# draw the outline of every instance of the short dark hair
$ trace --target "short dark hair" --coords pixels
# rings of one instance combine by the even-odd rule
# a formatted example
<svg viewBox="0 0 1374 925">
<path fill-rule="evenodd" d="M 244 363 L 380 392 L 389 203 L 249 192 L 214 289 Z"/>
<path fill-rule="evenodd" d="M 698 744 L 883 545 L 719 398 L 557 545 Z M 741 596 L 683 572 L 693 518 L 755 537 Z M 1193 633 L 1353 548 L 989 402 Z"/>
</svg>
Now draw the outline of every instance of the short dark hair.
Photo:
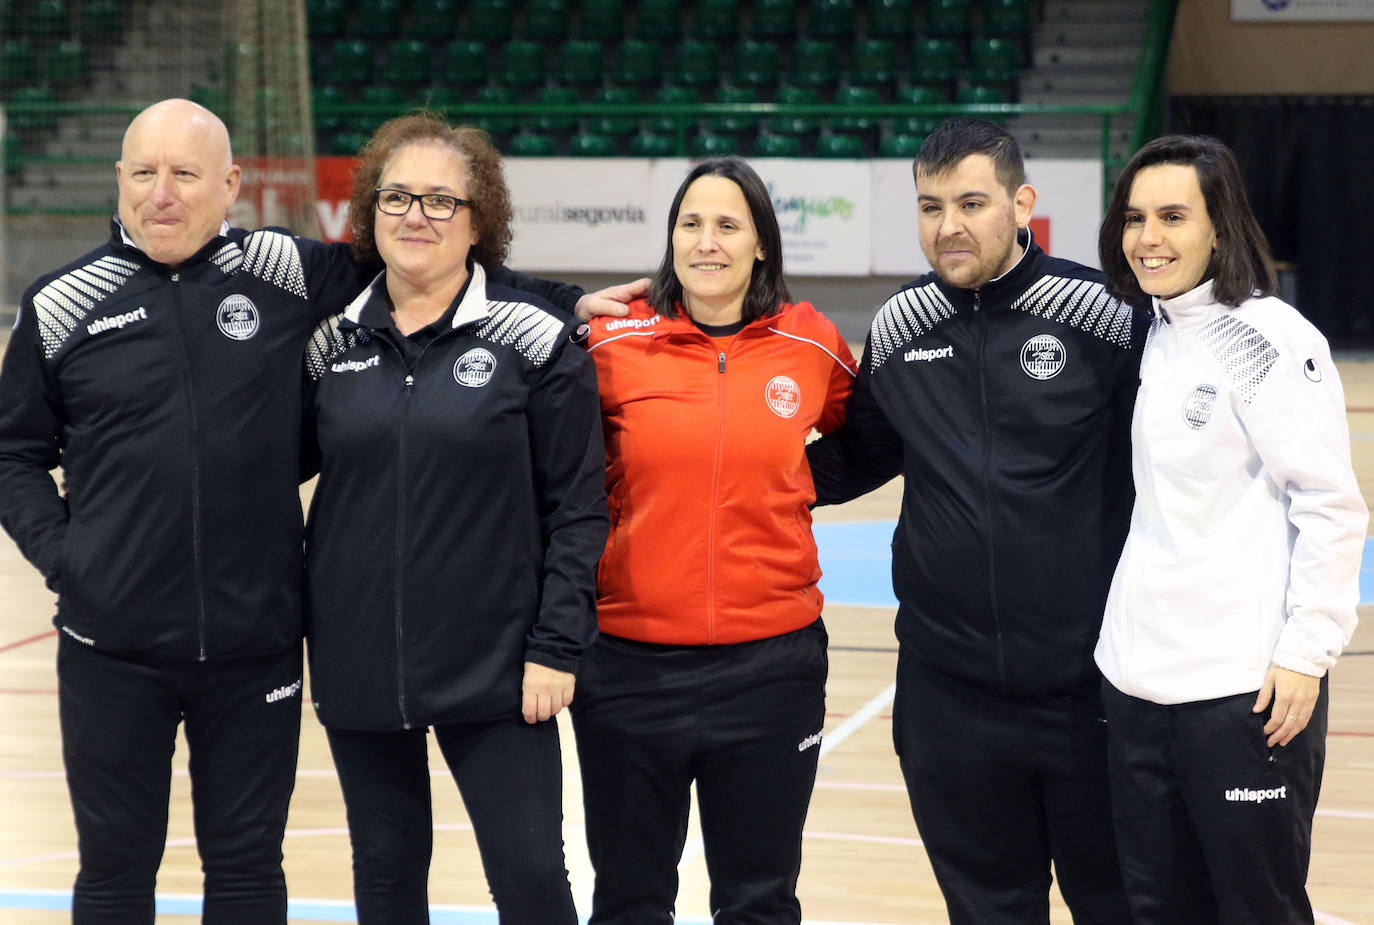
<svg viewBox="0 0 1374 925">
<path fill-rule="evenodd" d="M 668 317 L 676 317 L 683 298 L 683 290 L 674 268 L 673 234 L 685 193 L 692 183 L 704 176 L 719 176 L 733 181 L 740 189 L 748 206 L 763 255 L 754 265 L 742 310 L 742 320 L 747 322 L 777 313 L 781 304 L 791 300 L 783 275 L 782 238 L 770 193 L 760 177 L 744 160 L 736 157 L 723 157 L 702 161 L 691 170 L 678 189 L 669 212 L 664 257 L 652 281 L 648 301 L 655 310 Z"/>
<path fill-rule="evenodd" d="M 1254 296 L 1271 296 L 1277 293 L 1277 276 L 1268 243 L 1250 207 L 1239 163 L 1231 149 L 1220 140 L 1207 136 L 1172 135 L 1158 138 L 1144 145 L 1128 162 L 1117 181 L 1099 232 L 1099 258 L 1111 293 L 1132 305 L 1149 306 L 1151 299 L 1141 288 L 1122 249 L 1128 199 L 1135 177 L 1144 168 L 1162 165 L 1192 166 L 1196 171 L 1207 211 L 1215 231 L 1217 244 L 1203 278 L 1213 280 L 1213 296 L 1219 303 L 1233 307 Z"/>
<path fill-rule="evenodd" d="M 1024 161 L 1018 142 L 1005 128 L 985 120 L 969 117 L 955 117 L 946 121 L 929 134 L 921 146 L 913 164 L 913 175 L 923 172 L 932 175 L 940 175 L 953 169 L 967 157 L 977 154 L 987 155 L 993 163 L 996 178 L 1011 195 L 1025 183 Z"/>
<path fill-rule="evenodd" d="M 372 261 L 378 258 L 374 237 L 376 189 L 387 163 L 397 150 L 408 145 L 430 143 L 449 148 L 462 156 L 466 167 L 466 198 L 472 201 L 471 218 L 479 240 L 470 248 L 473 259 L 489 271 L 494 271 L 505 262 L 510 249 L 512 208 L 499 154 L 484 131 L 468 125 L 451 126 L 437 113 L 420 111 L 384 122 L 359 152 L 359 162 L 355 168 L 350 205 L 350 227 L 353 250 L 361 261 Z"/>
</svg>

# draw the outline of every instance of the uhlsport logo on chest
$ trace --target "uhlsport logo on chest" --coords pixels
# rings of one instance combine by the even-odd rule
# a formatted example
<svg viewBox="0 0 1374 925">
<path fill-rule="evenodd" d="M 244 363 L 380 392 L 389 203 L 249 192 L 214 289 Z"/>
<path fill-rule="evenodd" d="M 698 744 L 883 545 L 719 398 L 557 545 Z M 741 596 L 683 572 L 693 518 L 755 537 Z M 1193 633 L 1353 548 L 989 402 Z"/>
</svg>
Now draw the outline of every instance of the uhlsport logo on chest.
<svg viewBox="0 0 1374 925">
<path fill-rule="evenodd" d="M 455 363 L 453 370 L 453 376 L 460 385 L 471 388 L 478 388 L 486 385 L 493 376 L 496 365 L 496 359 L 492 353 L 484 348 L 475 347 L 462 354 Z"/>
<path fill-rule="evenodd" d="M 1065 367 L 1067 360 L 1065 347 L 1059 339 L 1049 334 L 1039 334 L 1026 341 L 1020 352 L 1020 365 L 1024 372 L 1033 379 L 1045 381 L 1055 378 Z"/>
<path fill-rule="evenodd" d="M 216 318 L 218 328 L 227 337 L 234 340 L 243 341 L 251 338 L 258 332 L 260 323 L 258 310 L 253 302 L 246 296 L 239 294 L 234 294 L 225 298 L 218 307 Z"/>
</svg>

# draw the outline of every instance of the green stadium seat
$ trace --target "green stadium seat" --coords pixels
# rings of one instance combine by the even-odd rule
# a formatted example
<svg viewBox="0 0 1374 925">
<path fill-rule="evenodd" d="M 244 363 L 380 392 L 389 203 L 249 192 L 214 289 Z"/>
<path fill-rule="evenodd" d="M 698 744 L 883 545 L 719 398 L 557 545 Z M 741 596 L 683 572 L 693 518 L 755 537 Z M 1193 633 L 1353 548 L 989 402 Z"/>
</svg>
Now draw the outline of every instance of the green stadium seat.
<svg viewBox="0 0 1374 925">
<path fill-rule="evenodd" d="M 14 104 L 24 104 L 36 108 L 28 112 L 7 111 L 7 121 L 14 132 L 39 131 L 47 131 L 56 126 L 56 115 L 52 110 L 44 108 L 57 101 L 51 89 L 41 86 L 19 87 L 10 92 L 8 102 Z"/>
<path fill-rule="evenodd" d="M 704 121 L 704 125 L 713 131 L 726 132 L 737 132 L 748 129 L 752 130 L 758 124 L 758 119 L 747 115 L 722 115 L 709 117 Z M 759 102 L 759 95 L 753 87 L 722 85 L 714 94 L 712 102 L 724 104 L 742 104 Z"/>
<path fill-rule="evenodd" d="M 915 159 L 926 136 L 901 133 L 885 134 L 879 139 L 878 153 L 879 157 Z"/>
<path fill-rule="evenodd" d="M 895 117 L 887 122 L 887 127 L 895 133 L 922 136 L 927 135 L 945 119 L 941 116 L 927 115 L 913 116 Z M 934 87 L 922 85 L 915 85 L 907 87 L 899 88 L 894 97 L 894 102 L 921 105 L 937 104 L 947 102 L 945 95 Z"/>
<path fill-rule="evenodd" d="M 582 0 L 573 23 L 573 35 L 601 42 L 609 41 L 621 35 L 624 30 L 625 13 L 623 0 Z"/>
<path fill-rule="evenodd" d="M 785 135 L 762 133 L 755 140 L 752 154 L 756 157 L 800 157 L 802 153 L 802 147 L 801 140 L 795 135 Z"/>
<path fill-rule="evenodd" d="M 421 39 L 430 39 L 459 34 L 459 0 L 414 0 L 409 16 L 404 22 L 402 32 L 403 36 Z"/>
<path fill-rule="evenodd" d="M 819 126 L 819 117 L 811 115 L 783 115 L 772 117 L 765 122 L 764 129 L 772 133 L 803 135 L 816 131 Z M 775 97 L 775 102 L 779 104 L 798 105 L 813 105 L 819 103 L 819 95 L 815 88 L 807 86 L 785 85 L 780 87 Z"/>
<path fill-rule="evenodd" d="M 435 73 L 439 82 L 450 86 L 469 87 L 483 83 L 489 75 L 488 62 L 488 47 L 483 41 L 467 38 L 458 38 L 447 43 L 441 51 Z"/>
<path fill-rule="evenodd" d="M 752 7 L 752 14 L 747 27 L 748 34 L 755 37 L 782 39 L 794 37 L 799 17 L 796 0 L 756 0 Z"/>
<path fill-rule="evenodd" d="M 703 131 L 695 135 L 689 142 L 689 155 L 698 158 L 716 157 L 737 154 L 739 150 L 738 142 L 735 136 Z"/>
<path fill-rule="evenodd" d="M 892 41 L 884 39 L 864 39 L 855 43 L 848 73 L 849 80 L 854 83 L 877 84 L 887 84 L 897 76 L 897 53 Z"/>
<path fill-rule="evenodd" d="M 678 44 L 678 53 L 674 67 L 667 76 L 690 85 L 699 86 L 716 83 L 719 76 L 719 46 L 715 43 L 693 40 L 686 40 Z"/>
<path fill-rule="evenodd" d="M 401 86 L 414 87 L 429 83 L 431 79 L 431 55 L 429 46 L 424 42 L 413 39 L 396 39 L 386 47 L 386 63 L 379 76 L 383 79 Z"/>
<path fill-rule="evenodd" d="M 23 148 L 21 140 L 16 133 L 6 133 L 0 141 L 4 145 L 0 157 L 5 164 L 5 176 L 16 176 L 20 173 L 22 166 L 19 161 L 23 153 Z"/>
<path fill-rule="evenodd" d="M 342 106 L 349 102 L 346 94 L 340 87 L 330 84 L 314 84 L 311 89 L 313 119 L 316 130 L 333 135 L 344 129 L 345 119 L 342 114 L 322 111 L 325 107 Z M 204 101 L 196 100 L 204 105 Z"/>
<path fill-rule="evenodd" d="M 930 36 L 963 38 L 969 34 L 971 27 L 971 0 L 927 0 L 927 9 L 925 23 L 925 32 Z"/>
<path fill-rule="evenodd" d="M 603 115 L 592 118 L 589 128 L 596 133 L 615 136 L 628 134 L 637 128 L 639 117 L 634 115 Z M 598 89 L 593 96 L 593 102 L 608 104 L 635 104 L 639 102 L 638 96 L 632 88 L 621 86 L 607 86 Z"/>
<path fill-rule="evenodd" d="M 794 43 L 790 58 L 792 66 L 788 79 L 792 84 L 817 87 L 826 87 L 834 83 L 838 76 L 839 66 L 835 43 L 816 39 L 803 39 Z"/>
<path fill-rule="evenodd" d="M 828 133 L 818 138 L 813 153 L 819 158 L 833 158 L 856 159 L 864 157 L 864 142 L 858 135 Z"/>
<path fill-rule="evenodd" d="M 682 31 L 680 21 L 681 16 L 680 5 L 674 0 L 641 0 L 637 14 L 629 25 L 630 36 L 651 40 L 678 39 Z"/>
<path fill-rule="evenodd" d="M 513 25 L 514 15 L 511 0 L 482 0 L 482 2 L 465 4 L 468 8 L 465 28 L 458 33 L 464 37 L 491 43 L 506 42 L 513 33 Z"/>
<path fill-rule="evenodd" d="M 567 35 L 569 24 L 569 10 L 567 0 L 528 0 L 524 9 L 524 14 L 517 25 L 517 34 L 526 38 L 549 40 L 562 38 Z"/>
<path fill-rule="evenodd" d="M 653 93 L 653 103 L 660 105 L 673 105 L 692 104 L 700 102 L 700 96 L 696 88 L 674 85 L 663 85 Z M 647 120 L 645 126 L 648 130 L 676 135 L 679 124 L 678 119 L 662 113 Z M 692 119 L 688 119 L 689 125 Z"/>
<path fill-rule="evenodd" d="M 584 39 L 570 39 L 559 48 L 556 58 L 557 62 L 552 75 L 558 82 L 573 86 L 586 86 L 600 82 L 604 53 L 601 45 L 597 42 Z"/>
<path fill-rule="evenodd" d="M 993 83 L 1014 80 L 1019 72 L 1019 47 L 1013 41 L 999 37 L 985 37 L 974 39 L 970 45 L 970 66 L 968 76 L 971 81 L 978 83 Z"/>
<path fill-rule="evenodd" d="M 344 36 L 347 31 L 347 14 L 348 6 L 345 0 L 307 0 L 305 11 L 306 17 L 307 31 L 310 37 L 329 38 Z"/>
<path fill-rule="evenodd" d="M 955 102 L 962 104 L 1002 104 L 1010 101 L 1007 93 L 1002 87 L 974 84 L 960 87 L 956 93 Z"/>
<path fill-rule="evenodd" d="M 732 73 L 732 79 L 737 82 L 755 87 L 776 84 L 780 75 L 780 51 L 778 45 L 772 41 L 752 39 L 746 39 L 738 44 L 730 55 L 734 62 Z"/>
<path fill-rule="evenodd" d="M 540 88 L 534 99 L 536 103 L 561 106 L 574 106 L 580 102 L 579 94 L 571 87 L 559 85 L 551 85 Z M 562 113 L 548 113 L 534 116 L 532 120 L 533 126 L 540 131 L 559 132 L 567 132 L 576 127 L 576 116 Z"/>
<path fill-rule="evenodd" d="M 331 47 L 328 61 L 319 77 L 325 82 L 343 86 L 362 86 L 371 81 L 373 76 L 374 58 L 371 46 L 367 43 L 356 39 L 338 39 Z"/>
<path fill-rule="evenodd" d="M 951 81 L 956 77 L 959 67 L 959 52 L 953 41 L 947 38 L 924 38 L 915 41 L 912 48 L 910 65 L 907 76 L 914 81 L 925 83 L 938 83 Z"/>
<path fill-rule="evenodd" d="M 495 104 L 508 105 L 515 104 L 518 100 L 516 92 L 513 88 L 503 85 L 486 85 L 477 89 L 473 95 L 473 102 L 481 104 Z M 512 132 L 517 128 L 519 119 L 512 115 L 481 115 L 466 121 L 494 136 Z"/>
<path fill-rule="evenodd" d="M 866 85 L 849 85 L 838 89 L 833 100 L 837 107 L 846 110 L 852 107 L 870 106 L 881 102 L 881 98 L 876 88 Z M 856 115 L 847 113 L 833 117 L 830 121 L 831 127 L 843 131 L 866 131 L 876 126 L 878 118 L 868 115 Z"/>
<path fill-rule="evenodd" d="M 1027 34 L 1031 28 L 1031 14 L 1028 0 L 984 0 L 984 9 L 983 32 L 988 35 L 1006 35 L 1019 36 Z"/>
<path fill-rule="evenodd" d="M 658 133 L 642 131 L 632 137 L 628 144 L 628 152 L 631 156 L 640 157 L 672 157 L 678 152 L 674 136 Z"/>
<path fill-rule="evenodd" d="M 0 87 L 6 90 L 32 84 L 36 73 L 36 60 L 32 45 L 26 41 L 7 37 L 0 45 Z"/>
<path fill-rule="evenodd" d="M 375 38 L 398 36 L 401 26 L 401 0 L 358 0 L 353 6 L 357 15 L 353 16 L 352 34 Z"/>
<path fill-rule="evenodd" d="M 657 44 L 643 39 L 629 38 L 622 42 L 614 49 L 609 67 L 609 75 L 616 83 L 634 86 L 654 84 L 659 81 L 662 68 L 662 56 Z"/>
<path fill-rule="evenodd" d="M 505 44 L 498 53 L 497 78 L 500 83 L 513 87 L 524 88 L 541 84 L 544 80 L 547 54 L 544 47 L 541 43 L 527 39 L 513 39 Z"/>
<path fill-rule="evenodd" d="M 738 32 L 739 20 L 738 4 L 733 0 L 697 0 L 689 6 L 693 12 L 688 33 L 699 38 L 730 39 Z"/>
<path fill-rule="evenodd" d="M 72 86 L 85 80 L 89 73 L 90 65 L 90 56 L 85 46 L 78 40 L 68 39 L 49 46 L 44 54 L 41 74 L 51 86 L 60 88 Z"/>
<path fill-rule="evenodd" d="M 602 134 L 587 132 L 580 132 L 569 138 L 568 150 L 569 156 L 580 157 L 614 157 L 617 152 L 617 146 L 615 140 L 610 136 Z"/>
<path fill-rule="evenodd" d="M 118 0 L 84 0 L 76 9 L 76 31 L 78 36 L 84 40 L 97 39 L 106 42 L 114 41 L 122 32 L 124 23 L 122 10 Z"/>
<path fill-rule="evenodd" d="M 513 135 L 507 143 L 505 150 L 506 155 L 518 157 L 551 157 L 557 155 L 557 143 L 553 136 L 525 131 L 520 131 Z"/>
<path fill-rule="evenodd" d="M 355 156 L 369 140 L 368 134 L 355 132 L 341 132 L 333 136 L 329 143 L 328 148 L 329 153 L 336 155 Z"/>
<path fill-rule="evenodd" d="M 868 7 L 868 34 L 872 36 L 900 40 L 908 38 L 913 32 L 914 23 L 913 0 L 870 0 Z"/>
<path fill-rule="evenodd" d="M 855 12 L 853 0 L 812 0 L 806 30 L 807 36 L 834 38 L 843 36 L 852 38 L 855 32 Z"/>
<path fill-rule="evenodd" d="M 71 20 L 67 4 L 61 0 L 38 0 L 28 7 L 27 13 L 20 13 L 17 17 L 22 32 L 29 38 L 41 42 L 60 38 L 71 33 Z"/>
</svg>

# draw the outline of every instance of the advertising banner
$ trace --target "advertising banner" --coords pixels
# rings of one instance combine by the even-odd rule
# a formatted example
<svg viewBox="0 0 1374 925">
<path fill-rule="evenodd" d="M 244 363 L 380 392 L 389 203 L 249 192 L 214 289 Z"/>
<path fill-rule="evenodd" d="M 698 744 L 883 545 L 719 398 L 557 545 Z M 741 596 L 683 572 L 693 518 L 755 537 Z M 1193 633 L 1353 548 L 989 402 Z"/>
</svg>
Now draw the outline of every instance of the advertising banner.
<svg viewBox="0 0 1374 925">
<path fill-rule="evenodd" d="M 514 158 L 505 162 L 514 209 L 512 267 L 546 273 L 585 272 L 651 273 L 663 258 L 668 210 L 677 189 L 694 162 L 684 159 L 616 159 Z M 929 269 L 920 252 L 916 221 L 916 200 L 909 161 L 872 161 L 757 159 L 750 161 L 769 189 L 783 236 L 786 273 L 801 276 L 897 275 L 911 279 Z M 1032 226 L 1038 242 L 1050 253 L 1096 266 L 1096 235 L 1101 213 L 1101 166 L 1096 160 L 1028 160 L 1026 177 L 1039 193 Z M 351 157 L 318 158 L 319 199 L 316 210 L 326 240 L 346 240 Z"/>
<path fill-rule="evenodd" d="M 1231 18 L 1233 22 L 1374 22 L 1374 0 L 1231 0 Z"/>
</svg>

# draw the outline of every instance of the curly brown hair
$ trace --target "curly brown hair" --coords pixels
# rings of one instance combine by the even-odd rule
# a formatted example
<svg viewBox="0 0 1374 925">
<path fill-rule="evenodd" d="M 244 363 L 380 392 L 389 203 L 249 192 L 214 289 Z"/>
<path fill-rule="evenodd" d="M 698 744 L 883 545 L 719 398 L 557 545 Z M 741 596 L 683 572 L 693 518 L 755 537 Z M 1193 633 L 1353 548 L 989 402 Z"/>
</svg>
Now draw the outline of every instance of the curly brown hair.
<svg viewBox="0 0 1374 925">
<path fill-rule="evenodd" d="M 451 126 L 435 112 L 419 111 L 384 122 L 359 152 L 359 160 L 354 172 L 350 208 L 350 229 L 353 249 L 360 261 L 371 262 L 379 259 L 374 237 L 376 189 L 386 165 L 398 149 L 412 144 L 433 143 L 446 147 L 462 155 L 466 168 L 466 198 L 472 201 L 472 222 L 479 239 L 471 248 L 471 256 L 488 271 L 494 271 L 507 260 L 512 238 L 512 206 L 500 155 L 485 132 L 469 125 Z"/>
</svg>

